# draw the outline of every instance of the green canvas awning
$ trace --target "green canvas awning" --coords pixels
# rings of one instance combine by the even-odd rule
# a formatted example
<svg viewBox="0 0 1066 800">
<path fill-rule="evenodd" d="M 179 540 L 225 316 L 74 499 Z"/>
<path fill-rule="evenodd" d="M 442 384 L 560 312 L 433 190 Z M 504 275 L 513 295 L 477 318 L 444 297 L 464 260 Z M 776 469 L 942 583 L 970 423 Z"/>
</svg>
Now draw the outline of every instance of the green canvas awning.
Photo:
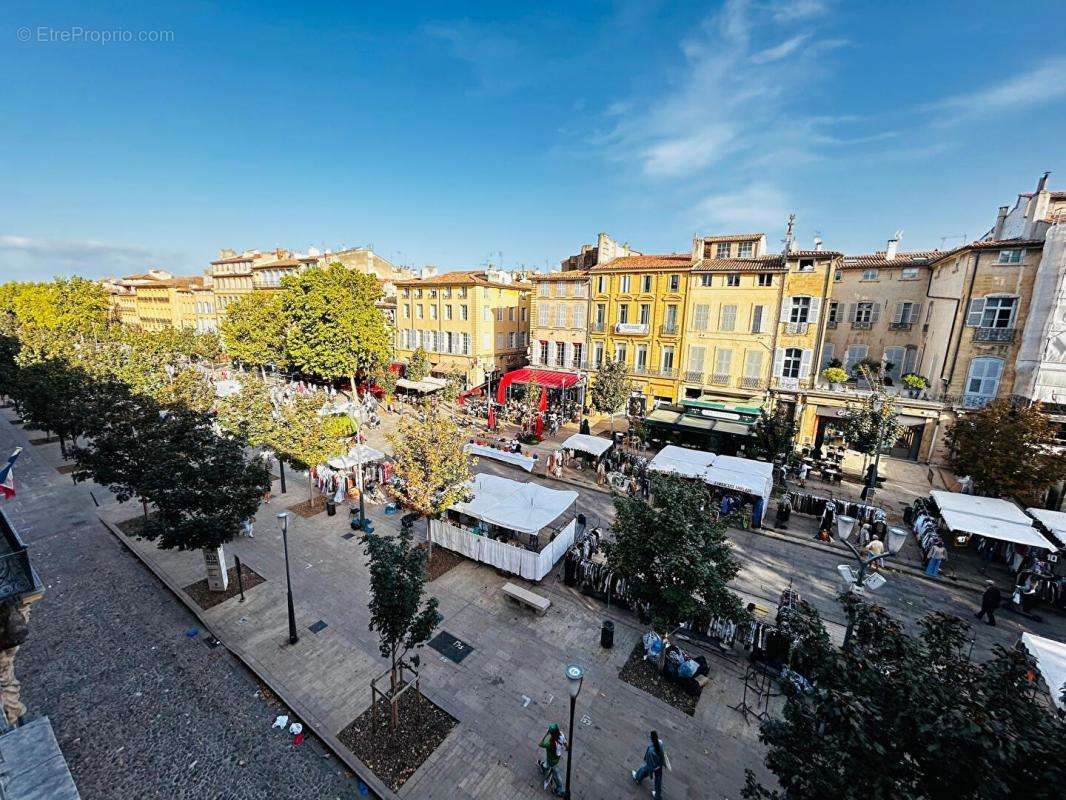
<svg viewBox="0 0 1066 800">
<path fill-rule="evenodd" d="M 644 418 L 645 424 L 664 429 L 704 434 L 717 433 L 748 437 L 753 435 L 749 426 L 745 423 L 698 416 L 684 413 L 684 410 L 676 406 L 666 405 L 657 408 Z"/>
<path fill-rule="evenodd" d="M 683 407 L 699 408 L 733 413 L 744 416 L 759 417 L 761 413 L 761 408 L 754 406 L 738 405 L 720 401 L 715 401 L 691 398 L 681 400 Z"/>
</svg>

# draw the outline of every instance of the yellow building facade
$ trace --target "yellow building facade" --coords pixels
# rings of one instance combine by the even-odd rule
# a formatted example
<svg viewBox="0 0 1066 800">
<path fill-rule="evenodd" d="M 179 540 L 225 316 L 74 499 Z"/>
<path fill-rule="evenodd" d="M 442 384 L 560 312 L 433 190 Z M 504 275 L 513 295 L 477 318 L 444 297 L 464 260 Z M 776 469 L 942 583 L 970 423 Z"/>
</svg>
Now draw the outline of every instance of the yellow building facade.
<svg viewBox="0 0 1066 800">
<path fill-rule="evenodd" d="M 681 382 L 680 370 L 688 277 L 692 264 L 690 254 L 657 255 L 623 256 L 590 268 L 589 351 L 589 367 L 594 370 L 607 359 L 626 363 L 633 378 L 633 395 L 629 404 L 633 413 L 643 413 L 657 402 L 676 402 Z"/>
<path fill-rule="evenodd" d="M 491 271 L 450 272 L 432 277 L 397 282 L 396 333 L 395 345 L 397 362 L 407 362 L 419 346 L 425 351 L 435 373 L 442 375 L 454 370 L 460 371 L 470 386 L 481 385 L 491 375 L 499 375 L 524 363 L 529 340 L 530 298 L 532 284 L 512 282 L 507 274 Z"/>
<path fill-rule="evenodd" d="M 589 368 L 588 354 L 590 281 L 589 273 L 583 269 L 532 275 L 533 286 L 530 303 L 530 337 L 529 360 L 532 365 L 567 371 L 581 371 Z"/>
</svg>

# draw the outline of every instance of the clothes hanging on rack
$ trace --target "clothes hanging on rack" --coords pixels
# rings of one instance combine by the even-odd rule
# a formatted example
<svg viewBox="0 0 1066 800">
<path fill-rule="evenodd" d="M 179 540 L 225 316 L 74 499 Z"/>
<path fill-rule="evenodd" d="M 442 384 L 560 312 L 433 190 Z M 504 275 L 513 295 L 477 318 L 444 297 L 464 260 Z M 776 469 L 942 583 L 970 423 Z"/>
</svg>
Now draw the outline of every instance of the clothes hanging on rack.
<svg viewBox="0 0 1066 800">
<path fill-rule="evenodd" d="M 834 506 L 834 513 L 853 517 L 862 522 L 873 522 L 878 513 L 884 514 L 883 509 L 863 503 L 840 498 L 832 499 L 818 496 L 798 490 L 791 490 L 788 494 L 792 507 L 792 512 L 821 517 L 825 511 L 827 503 L 832 502 Z"/>
</svg>

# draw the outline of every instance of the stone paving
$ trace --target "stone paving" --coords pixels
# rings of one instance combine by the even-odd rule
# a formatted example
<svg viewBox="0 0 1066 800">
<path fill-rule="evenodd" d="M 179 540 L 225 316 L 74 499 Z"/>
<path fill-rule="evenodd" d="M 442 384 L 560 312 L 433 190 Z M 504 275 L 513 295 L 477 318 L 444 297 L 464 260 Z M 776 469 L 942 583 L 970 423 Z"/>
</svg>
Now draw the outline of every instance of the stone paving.
<svg viewBox="0 0 1066 800">
<path fill-rule="evenodd" d="M 766 778 L 756 729 L 729 707 L 741 698 L 744 653 L 733 659 L 711 653 L 712 678 L 692 718 L 620 680 L 616 675 L 644 629 L 627 613 L 607 608 L 563 585 L 557 568 L 535 590 L 552 599 L 551 611 L 542 618 L 509 604 L 499 590 L 509 577 L 468 561 L 430 584 L 429 591 L 440 600 L 444 629 L 474 649 L 460 665 L 438 658 L 434 650 L 423 650 L 423 685 L 427 695 L 461 722 L 441 747 L 397 793 L 402 798 L 529 798 L 543 796 L 535 767 L 536 743 L 549 721 L 566 722 L 567 704 L 563 667 L 572 660 L 583 665 L 587 676 L 579 701 L 573 796 L 585 798 L 641 797 L 647 790 L 633 787 L 627 770 L 638 763 L 647 729 L 656 726 L 667 742 L 675 770 L 667 775 L 666 796 L 701 798 L 737 798 L 746 766 Z M 359 540 L 342 538 L 349 532 L 346 515 L 290 518 L 290 555 L 300 643 L 287 644 L 283 548 L 273 515 L 307 496 L 301 479 L 291 476 L 288 494 L 259 509 L 254 539 L 241 538 L 226 548 L 268 580 L 247 592 L 245 604 L 232 599 L 199 614 L 213 634 L 268 682 L 328 742 L 369 704 L 369 681 L 385 667 L 367 623 L 367 573 Z M 840 546 L 820 544 L 797 525 L 787 532 L 730 531 L 742 568 L 733 586 L 742 596 L 771 611 L 781 590 L 790 584 L 819 609 L 839 641 L 844 622 L 835 598 L 839 587 L 835 566 L 844 561 Z M 931 581 L 897 569 L 876 599 L 911 623 L 932 608 L 968 614 L 978 595 L 965 583 Z M 204 575 L 199 554 L 168 552 L 121 537 L 176 592 Z M 996 629 L 979 624 L 974 632 L 974 654 L 986 655 L 995 644 L 1011 646 L 1023 629 L 1063 639 L 1066 625 L 1059 616 L 1038 625 L 1007 612 Z M 611 496 L 580 485 L 577 508 L 594 523 L 611 519 Z M 530 480 L 523 471 L 482 458 L 475 470 Z M 597 644 L 602 619 L 616 622 L 616 648 L 604 651 Z M 372 506 L 369 513 L 381 533 L 395 528 L 397 519 Z M 135 507 L 102 507 L 100 516 L 112 522 L 136 515 Z M 371 444 L 380 446 L 396 418 L 386 417 L 386 425 L 371 432 Z M 327 625 L 319 634 L 308 630 L 318 620 Z"/>
<path fill-rule="evenodd" d="M 58 444 L 25 447 L 16 467 L 17 496 L 3 505 L 30 548 L 31 559 L 46 586 L 45 598 L 35 606 L 30 619 L 30 636 L 14 662 L 30 717 L 48 714 L 83 800 L 126 798 L 172 800 L 216 798 L 231 800 L 280 796 L 348 799 L 358 797 L 356 784 L 337 759 L 311 740 L 294 749 L 290 737 L 269 728 L 276 714 L 286 712 L 279 704 L 257 697 L 258 683 L 223 647 L 206 647 L 206 632 L 192 639 L 185 633 L 200 623 L 100 522 L 88 488 L 54 471 L 60 457 Z M 7 453 L 16 445 L 26 445 L 27 433 L 7 422 L 12 412 L 0 412 L 0 451 Z M 97 486 L 92 491 L 105 508 L 114 501 Z"/>
</svg>

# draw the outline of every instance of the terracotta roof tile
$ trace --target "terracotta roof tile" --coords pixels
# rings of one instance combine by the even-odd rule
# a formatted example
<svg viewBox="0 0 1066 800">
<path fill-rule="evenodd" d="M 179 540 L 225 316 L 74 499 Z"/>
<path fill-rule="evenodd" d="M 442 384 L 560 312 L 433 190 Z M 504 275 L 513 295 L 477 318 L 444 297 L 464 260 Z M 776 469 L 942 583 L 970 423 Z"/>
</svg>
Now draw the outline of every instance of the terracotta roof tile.
<svg viewBox="0 0 1066 800">
<path fill-rule="evenodd" d="M 594 273 L 607 272 L 617 272 L 680 269 L 686 269 L 692 266 L 692 259 L 690 253 L 676 254 L 627 256 L 616 258 L 609 262 L 591 268 L 590 272 Z"/>
<path fill-rule="evenodd" d="M 704 243 L 739 242 L 756 241 L 766 236 L 765 233 L 748 233 L 744 234 L 735 234 L 711 236 L 700 237 Z"/>
<path fill-rule="evenodd" d="M 250 262 L 254 260 L 254 256 L 250 255 L 246 256 L 236 256 L 215 260 L 209 263 L 214 265 L 229 264 L 235 263 Z"/>
<path fill-rule="evenodd" d="M 547 281 L 548 282 L 574 280 L 581 280 L 589 278 L 589 270 L 576 269 L 545 273 L 537 273 L 530 276 L 533 282 Z"/>
<path fill-rule="evenodd" d="M 845 255 L 843 265 L 845 269 L 870 268 L 910 267 L 927 265 L 933 260 L 940 255 L 942 251 L 933 250 L 923 251 L 898 252 L 892 260 L 888 260 L 884 251 L 878 251 L 872 254 Z"/>
<path fill-rule="evenodd" d="M 931 263 L 939 262 L 946 258 L 963 252 L 991 250 L 1024 248 L 1029 249 L 1042 249 L 1045 241 L 1037 239 L 1023 239 L 1017 238 L 1002 240 L 981 240 L 968 243 L 952 250 L 946 251 L 931 259 Z"/>
<path fill-rule="evenodd" d="M 502 283 L 489 280 L 484 271 L 453 271 L 444 273 L 428 278 L 420 278 L 408 280 L 395 281 L 393 285 L 405 287 L 466 286 L 482 286 L 523 290 L 531 289 L 531 284 L 525 283 Z"/>
<path fill-rule="evenodd" d="M 749 258 L 705 259 L 698 262 L 693 268 L 693 272 L 699 273 L 720 272 L 758 272 L 779 271 L 783 272 L 787 269 L 782 255 L 778 254 Z"/>
<path fill-rule="evenodd" d="M 844 254 L 838 251 L 824 250 L 796 250 L 788 253 L 789 257 L 813 257 L 817 258 L 821 257 L 830 258 L 842 257 Z"/>
</svg>

